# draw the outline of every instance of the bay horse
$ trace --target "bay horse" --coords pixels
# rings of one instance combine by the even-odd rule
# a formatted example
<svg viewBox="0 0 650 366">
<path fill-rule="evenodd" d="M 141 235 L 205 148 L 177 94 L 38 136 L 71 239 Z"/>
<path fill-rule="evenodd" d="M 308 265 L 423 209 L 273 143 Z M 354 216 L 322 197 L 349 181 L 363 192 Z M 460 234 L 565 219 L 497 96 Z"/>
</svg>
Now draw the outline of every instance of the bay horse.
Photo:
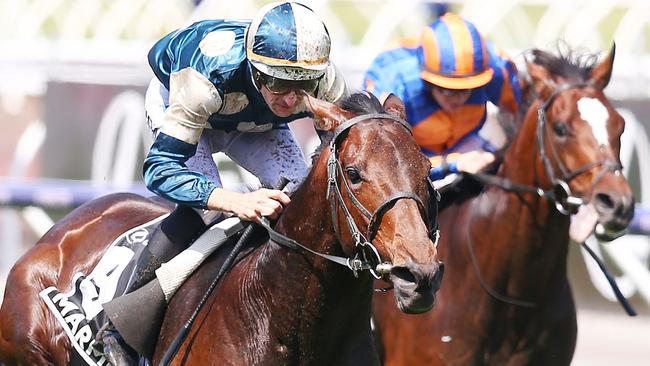
<svg viewBox="0 0 650 366">
<path fill-rule="evenodd" d="M 385 105 L 388 115 L 374 96 L 357 93 L 344 100 L 340 106 L 308 97 L 308 104 L 320 124 L 335 133 L 329 149 L 325 149 L 275 226 L 277 232 L 300 243 L 313 252 L 289 249 L 270 240 L 256 248 L 230 271 L 211 294 L 170 365 L 339 365 L 378 364 L 370 323 L 373 276 L 363 268 L 384 264 L 384 272 L 395 288 L 395 301 L 400 310 L 413 313 L 428 311 L 434 304 L 443 271 L 429 230 L 436 217 L 423 202 L 429 202 L 432 190 L 427 177 L 430 165 L 417 146 L 402 115 L 394 116 L 400 109 Z M 17 262 L 10 273 L 0 314 L 0 361 L 8 365 L 67 365 L 71 344 L 62 329 L 39 298 L 38 293 L 49 285 L 67 289 L 75 272 L 88 273 L 98 261 L 107 245 L 122 232 L 168 212 L 169 208 L 142 197 L 130 194 L 114 194 L 86 203 L 60 221 L 26 254 Z M 175 336 L 193 311 L 218 269 L 208 259 L 183 285 L 169 303 L 152 363 L 158 364 Z M 313 253 L 348 258 L 347 268 Z"/>
<path fill-rule="evenodd" d="M 634 201 L 631 190 L 621 171 L 620 139 L 625 122 L 603 93 L 610 79 L 615 54 L 613 49 L 600 63 L 591 55 L 578 55 L 573 51 L 558 55 L 534 49 L 526 65 L 535 94 L 516 135 L 504 155 L 496 176 L 475 176 L 485 185 L 478 195 L 453 204 L 441 211 L 439 218 L 441 234 L 439 254 L 446 267 L 446 285 L 441 288 L 436 307 L 426 314 L 406 316 L 391 310 L 387 297 L 375 296 L 373 317 L 379 329 L 385 365 L 570 365 L 575 348 L 577 329 L 575 305 L 567 276 L 567 255 L 570 239 L 583 240 L 598 226 L 613 236 L 626 228 L 632 217 Z"/>
</svg>

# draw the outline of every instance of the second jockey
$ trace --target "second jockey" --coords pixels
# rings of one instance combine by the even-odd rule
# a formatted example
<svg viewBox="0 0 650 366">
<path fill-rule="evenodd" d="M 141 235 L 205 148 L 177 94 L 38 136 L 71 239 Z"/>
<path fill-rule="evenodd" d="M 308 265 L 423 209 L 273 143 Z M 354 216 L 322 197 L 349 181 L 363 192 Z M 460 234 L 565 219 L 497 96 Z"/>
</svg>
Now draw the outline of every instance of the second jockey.
<svg viewBox="0 0 650 366">
<path fill-rule="evenodd" d="M 417 143 L 432 162 L 431 179 L 438 180 L 451 173 L 462 171 L 475 173 L 494 161 L 494 146 L 478 134 L 486 119 L 487 113 L 486 103 L 490 102 L 515 115 L 521 100 L 521 92 L 515 64 L 505 56 L 498 53 L 492 44 L 486 42 L 473 24 L 456 14 L 446 13 L 423 30 L 419 42 L 386 51 L 377 56 L 367 71 L 364 80 L 364 89 L 378 96 L 382 102 L 391 94 L 398 96 L 405 104 L 407 119 L 413 126 L 413 133 Z"/>
</svg>

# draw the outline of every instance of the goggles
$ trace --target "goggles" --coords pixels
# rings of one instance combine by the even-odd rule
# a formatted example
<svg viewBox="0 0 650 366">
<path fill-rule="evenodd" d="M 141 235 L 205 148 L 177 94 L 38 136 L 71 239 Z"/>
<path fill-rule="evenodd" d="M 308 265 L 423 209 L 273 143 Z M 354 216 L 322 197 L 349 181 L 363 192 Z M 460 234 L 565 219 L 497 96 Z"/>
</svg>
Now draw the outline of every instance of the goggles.
<svg viewBox="0 0 650 366">
<path fill-rule="evenodd" d="M 320 80 L 321 79 L 303 80 L 286 80 L 273 77 L 264 74 L 256 70 L 255 73 L 255 78 L 259 86 L 264 85 L 272 94 L 279 95 L 283 95 L 293 91 L 299 92 L 300 91 L 304 91 L 314 97 Z"/>
<path fill-rule="evenodd" d="M 434 88 L 442 95 L 448 97 L 458 96 L 463 95 L 467 95 L 471 93 L 473 89 L 451 89 L 445 88 L 435 85 L 432 84 L 433 88 Z"/>
</svg>

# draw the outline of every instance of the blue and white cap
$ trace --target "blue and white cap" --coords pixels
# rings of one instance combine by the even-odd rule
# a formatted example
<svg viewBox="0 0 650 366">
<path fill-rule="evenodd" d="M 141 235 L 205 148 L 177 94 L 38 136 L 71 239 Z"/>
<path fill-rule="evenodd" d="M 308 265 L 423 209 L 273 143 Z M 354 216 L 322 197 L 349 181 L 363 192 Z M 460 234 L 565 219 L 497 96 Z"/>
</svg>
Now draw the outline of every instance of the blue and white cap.
<svg viewBox="0 0 650 366">
<path fill-rule="evenodd" d="M 246 46 L 247 56 L 252 65 L 261 72 L 270 76 L 286 80 L 310 80 L 320 78 L 324 74 L 329 62 L 331 40 L 328 31 L 321 19 L 309 8 L 299 3 L 293 2 L 276 2 L 267 5 L 260 10 L 250 24 L 246 38 Z"/>
</svg>

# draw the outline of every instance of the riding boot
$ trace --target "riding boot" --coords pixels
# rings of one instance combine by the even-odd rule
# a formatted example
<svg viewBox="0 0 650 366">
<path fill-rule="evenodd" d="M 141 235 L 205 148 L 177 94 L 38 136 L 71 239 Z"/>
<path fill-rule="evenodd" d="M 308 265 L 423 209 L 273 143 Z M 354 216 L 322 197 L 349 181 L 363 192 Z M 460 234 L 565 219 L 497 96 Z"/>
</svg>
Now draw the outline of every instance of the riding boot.
<svg viewBox="0 0 650 366">
<path fill-rule="evenodd" d="M 106 314 L 109 320 L 108 324 L 98 334 L 99 341 L 104 344 L 104 352 L 109 362 L 116 362 L 115 366 L 129 365 L 138 360 L 133 358 L 133 354 L 139 353 L 149 357 L 153 351 L 153 346 L 163 318 L 166 307 L 166 302 L 158 281 L 153 281 L 156 277 L 155 271 L 165 262 L 171 259 L 189 246 L 207 228 L 201 215 L 192 208 L 182 206 L 178 206 L 153 232 L 146 247 L 138 259 L 132 277 L 127 285 L 124 295 L 118 297 L 103 305 Z"/>
</svg>

